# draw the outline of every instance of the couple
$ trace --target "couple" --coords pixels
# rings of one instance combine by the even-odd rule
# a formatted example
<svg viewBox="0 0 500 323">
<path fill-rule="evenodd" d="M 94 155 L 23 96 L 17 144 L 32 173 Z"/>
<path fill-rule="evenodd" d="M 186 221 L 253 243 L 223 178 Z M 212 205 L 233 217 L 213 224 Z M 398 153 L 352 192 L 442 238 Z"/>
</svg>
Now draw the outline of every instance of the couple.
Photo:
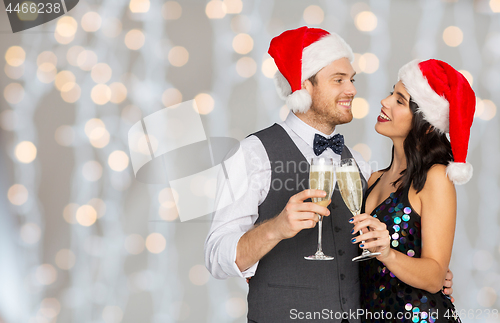
<svg viewBox="0 0 500 323">
<path fill-rule="evenodd" d="M 382 106 L 375 130 L 393 141 L 392 161 L 388 168 L 373 173 L 358 153 L 344 146 L 342 135 L 336 133 L 336 126 L 352 121 L 351 103 L 356 93 L 354 85 L 353 54 L 351 48 L 337 35 L 315 28 L 303 27 L 286 31 L 272 40 L 269 51 L 278 68 L 275 78 L 278 91 L 292 111 L 285 121 L 258 132 L 241 141 L 240 146 L 245 158 L 244 164 L 233 163 L 227 172 L 248 179 L 250 188 L 242 198 L 215 213 L 205 247 L 206 266 L 215 278 L 226 278 L 232 276 L 249 278 L 248 322 L 329 321 L 340 322 L 381 321 L 432 322 L 454 321 L 451 300 L 440 292 L 443 286 L 451 287 L 451 277 L 447 271 L 452 249 L 456 215 L 456 196 L 454 184 L 466 183 L 472 174 L 472 167 L 465 162 L 470 128 L 474 114 L 475 96 L 466 79 L 448 64 L 437 60 L 413 61 L 402 67 L 392 93 L 381 102 Z M 324 191 L 306 189 L 309 169 L 282 166 L 291 164 L 298 165 L 316 156 L 332 157 L 336 160 L 354 157 L 368 189 L 364 194 L 363 214 L 353 217 L 341 198 L 339 191 L 335 189 L 328 208 L 311 203 L 310 198 L 324 196 Z M 314 228 L 318 220 L 317 214 L 323 215 L 323 251 L 336 258 L 331 261 L 307 261 L 303 256 L 313 254 L 318 232 Z M 382 253 L 377 258 L 360 263 L 350 261 L 365 248 Z M 244 182 L 231 177 L 231 183 Z M 451 144 L 445 136 L 450 132 Z M 365 232 L 357 237 L 358 230 Z"/>
</svg>

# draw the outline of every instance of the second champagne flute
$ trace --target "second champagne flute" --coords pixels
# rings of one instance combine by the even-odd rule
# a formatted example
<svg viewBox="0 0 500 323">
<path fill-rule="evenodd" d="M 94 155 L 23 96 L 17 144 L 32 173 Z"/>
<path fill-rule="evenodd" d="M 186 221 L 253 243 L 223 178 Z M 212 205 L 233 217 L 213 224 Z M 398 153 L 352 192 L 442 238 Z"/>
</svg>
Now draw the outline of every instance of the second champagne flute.
<svg viewBox="0 0 500 323">
<path fill-rule="evenodd" d="M 357 164 L 353 158 L 346 159 L 342 159 L 340 163 L 336 168 L 336 173 L 337 181 L 341 195 L 346 205 L 354 216 L 360 214 L 363 196 L 363 189 Z M 380 252 L 371 253 L 368 249 L 364 249 L 361 255 L 352 259 L 352 261 L 360 261 L 369 259 L 376 256 L 380 255 Z M 359 235 L 364 232 L 359 231 Z"/>
</svg>

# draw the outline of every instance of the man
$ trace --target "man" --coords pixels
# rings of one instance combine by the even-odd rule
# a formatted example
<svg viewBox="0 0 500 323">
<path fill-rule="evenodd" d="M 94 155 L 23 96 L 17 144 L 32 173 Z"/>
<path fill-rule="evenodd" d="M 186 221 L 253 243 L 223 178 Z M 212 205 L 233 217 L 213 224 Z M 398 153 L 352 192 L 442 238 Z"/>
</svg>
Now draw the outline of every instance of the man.
<svg viewBox="0 0 500 323">
<path fill-rule="evenodd" d="M 358 254 L 358 247 L 350 243 L 352 226 L 348 221 L 352 216 L 345 205 L 338 190 L 334 190 L 329 207 L 323 207 L 310 202 L 309 198 L 325 196 L 323 191 L 308 189 L 309 160 L 316 156 L 331 157 L 338 161 L 342 158 L 355 157 L 364 186 L 372 171 L 360 154 L 345 147 L 342 135 L 336 133 L 336 126 L 352 121 L 351 103 L 357 92 L 353 84 L 355 72 L 351 65 L 353 54 L 348 44 L 338 35 L 315 28 L 303 27 L 286 31 L 272 40 L 269 51 L 278 68 L 275 78 L 277 89 L 291 111 L 286 120 L 254 134 L 241 141 L 240 148 L 244 155 L 244 165 L 232 164 L 230 173 L 249 180 L 249 190 L 242 198 L 215 213 L 212 226 L 205 245 L 206 266 L 215 278 L 226 278 L 232 276 L 249 277 L 248 322 L 282 322 L 305 319 L 309 322 L 328 320 L 338 322 L 359 322 L 358 317 L 345 316 L 359 309 L 359 287 L 358 264 L 350 260 Z M 319 218 L 317 214 L 325 216 L 323 220 L 323 251 L 336 259 L 329 261 L 312 261 L 303 259 L 316 251 L 318 228 L 314 229 Z M 239 182 L 238 178 L 232 178 L 233 183 Z"/>
</svg>

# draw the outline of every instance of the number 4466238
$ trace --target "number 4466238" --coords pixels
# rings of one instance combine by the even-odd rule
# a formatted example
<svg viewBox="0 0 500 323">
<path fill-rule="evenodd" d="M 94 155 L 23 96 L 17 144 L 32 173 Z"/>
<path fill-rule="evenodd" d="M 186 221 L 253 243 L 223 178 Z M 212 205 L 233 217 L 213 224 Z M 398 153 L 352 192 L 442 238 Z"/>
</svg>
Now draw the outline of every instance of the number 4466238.
<svg viewBox="0 0 500 323">
<path fill-rule="evenodd" d="M 20 6 L 19 2 L 13 9 L 12 7 L 12 3 L 9 3 L 6 9 L 7 13 L 12 13 L 13 11 L 19 13 L 33 13 L 31 14 L 38 13 L 38 14 L 45 13 L 59 13 L 61 10 L 61 4 L 57 2 L 53 4 L 54 3 L 43 3 L 41 2 L 37 4 L 33 2 L 29 4 L 25 2 Z"/>
<path fill-rule="evenodd" d="M 485 319 L 490 318 L 490 317 L 495 319 L 499 318 L 499 313 L 498 309 L 469 309 L 468 311 L 464 309 L 459 310 L 461 311 L 452 310 L 448 309 L 444 315 L 445 318 L 449 319 L 453 318 L 457 318 L 457 316 L 463 319 L 467 318 L 470 319 Z"/>
</svg>

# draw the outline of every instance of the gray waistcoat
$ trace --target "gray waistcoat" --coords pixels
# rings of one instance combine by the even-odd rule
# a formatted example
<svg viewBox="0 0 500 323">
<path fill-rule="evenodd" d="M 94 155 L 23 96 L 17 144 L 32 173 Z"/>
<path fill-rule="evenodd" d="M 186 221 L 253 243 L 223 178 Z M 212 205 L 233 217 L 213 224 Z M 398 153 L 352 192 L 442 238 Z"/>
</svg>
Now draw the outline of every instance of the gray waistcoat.
<svg viewBox="0 0 500 323">
<path fill-rule="evenodd" d="M 336 187 L 329 207 L 331 215 L 323 218 L 323 250 L 325 254 L 336 257 L 332 261 L 317 261 L 305 260 L 304 257 L 315 253 L 317 247 L 318 227 L 302 230 L 295 237 L 281 241 L 266 255 L 261 259 L 254 277 L 250 280 L 248 299 L 248 320 L 260 323 L 272 323 L 304 321 L 311 322 L 340 322 L 342 319 L 335 319 L 335 312 L 355 312 L 359 307 L 359 288 L 358 263 L 350 261 L 358 254 L 358 246 L 350 243 L 352 226 L 348 221 L 352 216 Z M 275 124 L 270 127 L 254 134 L 261 140 L 271 163 L 272 175 L 270 189 L 265 201 L 259 206 L 259 216 L 256 224 L 272 218 L 281 212 L 291 196 L 308 188 L 309 168 L 308 162 L 282 127 Z M 352 158 L 350 151 L 345 146 L 341 158 Z M 313 316 L 316 311 L 316 319 L 306 319 L 308 312 Z M 361 176 L 365 189 L 367 181 Z M 358 322 L 350 317 L 349 322 Z M 304 319 L 299 319 L 302 311 Z M 325 320 L 325 316 L 334 318 Z"/>
</svg>

